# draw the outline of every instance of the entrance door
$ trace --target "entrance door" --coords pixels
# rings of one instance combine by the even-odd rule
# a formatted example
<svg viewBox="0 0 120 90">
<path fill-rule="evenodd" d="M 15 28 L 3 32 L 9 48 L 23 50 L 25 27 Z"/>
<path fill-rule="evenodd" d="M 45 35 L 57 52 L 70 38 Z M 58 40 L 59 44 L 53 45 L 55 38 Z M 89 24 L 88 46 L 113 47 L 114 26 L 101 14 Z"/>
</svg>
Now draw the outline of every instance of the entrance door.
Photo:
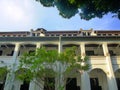
<svg viewBox="0 0 120 90">
<path fill-rule="evenodd" d="M 20 90 L 29 90 L 29 82 L 24 81 L 20 88 Z"/>
<path fill-rule="evenodd" d="M 117 86 L 118 86 L 118 90 L 120 90 L 120 78 L 116 78 Z"/>
<path fill-rule="evenodd" d="M 81 87 L 77 86 L 77 82 L 76 78 L 68 78 L 66 84 L 67 82 L 66 89 L 67 90 L 80 90 L 80 88 Z"/>
<path fill-rule="evenodd" d="M 90 78 L 91 88 L 91 90 L 102 90 L 101 86 L 99 86 L 99 83 L 98 78 Z"/>
</svg>

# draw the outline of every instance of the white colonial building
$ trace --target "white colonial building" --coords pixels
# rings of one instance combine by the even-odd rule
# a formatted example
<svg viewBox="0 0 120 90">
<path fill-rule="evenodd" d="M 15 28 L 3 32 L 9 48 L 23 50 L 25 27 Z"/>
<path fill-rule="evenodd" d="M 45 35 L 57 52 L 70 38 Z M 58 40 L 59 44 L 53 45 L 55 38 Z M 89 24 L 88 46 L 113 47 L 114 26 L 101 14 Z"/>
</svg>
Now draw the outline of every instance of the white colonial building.
<svg viewBox="0 0 120 90">
<path fill-rule="evenodd" d="M 111 31 L 101 30 L 83 30 L 81 29 L 77 31 L 52 31 L 48 31 L 42 28 L 40 28 L 36 30 L 32 30 L 29 32 L 0 32 L 0 66 L 2 70 L 2 67 L 6 66 L 9 68 L 13 68 L 10 70 L 14 71 L 17 70 L 17 65 L 19 61 L 19 57 L 25 52 L 32 52 L 36 50 L 36 48 L 38 48 L 42 46 L 44 46 L 48 49 L 56 49 L 59 51 L 57 52 L 62 52 L 65 48 L 74 46 L 78 46 L 77 47 L 81 54 L 81 56 L 89 56 L 90 69 L 86 72 L 79 73 L 74 77 L 69 76 L 68 79 L 71 78 L 73 79 L 65 86 L 65 90 L 120 90 L 120 31 L 114 31 L 116 30 Z M 31 82 L 27 84 L 23 81 L 18 80 L 16 79 L 14 74 L 9 77 L 9 72 L 8 74 L 3 76 L 4 79 L 0 79 L 0 90 L 42 90 L 42 89 L 38 87 L 35 83 Z M 44 87 L 43 85 L 43 90 L 47 90 Z"/>
</svg>

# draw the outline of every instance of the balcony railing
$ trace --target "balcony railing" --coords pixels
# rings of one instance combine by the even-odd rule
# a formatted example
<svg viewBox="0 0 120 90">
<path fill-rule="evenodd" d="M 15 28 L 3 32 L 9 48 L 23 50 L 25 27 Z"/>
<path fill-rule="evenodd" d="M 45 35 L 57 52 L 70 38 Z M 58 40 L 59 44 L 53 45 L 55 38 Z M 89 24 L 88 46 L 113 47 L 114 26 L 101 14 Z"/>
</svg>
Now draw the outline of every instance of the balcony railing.
<svg viewBox="0 0 120 90">
<path fill-rule="evenodd" d="M 106 64 L 106 57 L 104 56 L 89 56 L 90 64 Z"/>
<path fill-rule="evenodd" d="M 1 63 L 0 64 L 9 65 L 7 64 L 12 64 L 14 62 L 13 57 L 14 56 L 0 56 L 0 61 Z"/>
</svg>

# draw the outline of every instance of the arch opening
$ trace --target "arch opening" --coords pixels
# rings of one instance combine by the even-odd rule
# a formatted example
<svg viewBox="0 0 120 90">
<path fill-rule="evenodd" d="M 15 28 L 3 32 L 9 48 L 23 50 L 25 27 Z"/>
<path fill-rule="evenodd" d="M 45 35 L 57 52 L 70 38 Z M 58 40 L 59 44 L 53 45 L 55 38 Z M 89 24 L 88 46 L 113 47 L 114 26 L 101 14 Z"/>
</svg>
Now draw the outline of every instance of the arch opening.
<svg viewBox="0 0 120 90">
<path fill-rule="evenodd" d="M 90 79 L 91 90 L 108 90 L 107 77 L 104 71 L 100 69 L 94 69 L 89 73 Z"/>
</svg>

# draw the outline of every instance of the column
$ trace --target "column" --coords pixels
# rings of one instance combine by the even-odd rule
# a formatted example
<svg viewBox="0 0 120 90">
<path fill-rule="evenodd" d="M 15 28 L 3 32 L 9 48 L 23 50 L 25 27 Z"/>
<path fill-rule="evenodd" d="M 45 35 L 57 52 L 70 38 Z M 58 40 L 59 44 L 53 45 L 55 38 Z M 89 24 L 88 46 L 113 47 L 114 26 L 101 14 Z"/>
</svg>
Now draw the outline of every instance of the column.
<svg viewBox="0 0 120 90">
<path fill-rule="evenodd" d="M 37 48 L 38 50 L 41 46 L 41 44 L 40 43 L 36 43 L 36 55 L 37 53 Z"/>
<path fill-rule="evenodd" d="M 38 42 L 36 45 L 36 48 L 40 48 L 41 46 L 40 42 L 39 44 Z"/>
<path fill-rule="evenodd" d="M 81 54 L 81 58 L 84 59 L 85 55 L 85 44 L 83 43 L 80 44 Z"/>
<path fill-rule="evenodd" d="M 62 46 L 61 35 L 59 38 L 58 48 L 58 52 L 61 53 L 62 51 Z"/>
<path fill-rule="evenodd" d="M 15 80 L 14 83 L 15 83 L 14 88 L 14 90 L 20 90 L 20 86 L 21 86 L 23 82 L 19 80 Z"/>
<path fill-rule="evenodd" d="M 65 82 L 64 73 L 66 69 L 66 65 L 60 62 L 56 62 L 55 64 L 57 64 L 55 66 L 57 67 L 52 69 L 57 73 L 55 74 L 57 74 L 55 78 L 55 90 L 65 90 Z"/>
<path fill-rule="evenodd" d="M 16 42 L 13 56 L 13 64 L 11 66 L 11 72 L 7 74 L 6 82 L 5 85 L 4 90 L 15 90 L 14 86 L 14 82 L 15 76 L 14 72 L 17 67 L 16 63 L 17 65 L 17 58 L 19 51 L 20 45 L 21 44 L 17 43 Z M 11 62 L 12 62 L 12 61 L 11 60 Z"/>
<path fill-rule="evenodd" d="M 44 81 L 38 81 L 35 79 L 30 82 L 29 90 L 43 90 L 44 88 Z"/>
<path fill-rule="evenodd" d="M 80 72 L 81 74 L 81 90 L 90 90 L 90 81 L 88 73 L 85 71 Z M 83 60 L 86 54 L 85 53 L 85 43 L 81 43 L 80 45 L 81 53 L 81 57 Z"/>
<path fill-rule="evenodd" d="M 16 43 L 13 56 L 13 60 L 16 64 L 18 53 L 19 53 L 20 45 L 19 43 Z"/>
<path fill-rule="evenodd" d="M 42 81 L 38 82 L 36 79 L 34 79 L 30 82 L 30 85 L 29 85 L 29 90 L 43 90 L 44 87 L 44 84 L 41 84 L 45 82 L 42 82 Z M 40 43 L 36 43 L 36 50 L 37 50 L 37 48 L 40 48 L 41 47 L 41 44 Z M 42 82 L 42 83 L 41 83 Z"/>
<path fill-rule="evenodd" d="M 118 90 L 116 81 L 113 69 L 111 60 L 108 49 L 107 44 L 108 43 L 104 43 L 102 44 L 104 55 L 105 57 L 106 55 L 106 59 L 108 71 L 107 78 L 108 86 L 109 90 Z"/>
<path fill-rule="evenodd" d="M 91 89 L 90 85 L 90 81 L 88 73 L 86 71 L 82 73 L 81 76 L 81 90 L 91 90 L 90 87 Z"/>
<path fill-rule="evenodd" d="M 65 90 L 65 87 L 64 76 L 60 74 L 59 76 L 55 77 L 55 90 Z"/>
</svg>

